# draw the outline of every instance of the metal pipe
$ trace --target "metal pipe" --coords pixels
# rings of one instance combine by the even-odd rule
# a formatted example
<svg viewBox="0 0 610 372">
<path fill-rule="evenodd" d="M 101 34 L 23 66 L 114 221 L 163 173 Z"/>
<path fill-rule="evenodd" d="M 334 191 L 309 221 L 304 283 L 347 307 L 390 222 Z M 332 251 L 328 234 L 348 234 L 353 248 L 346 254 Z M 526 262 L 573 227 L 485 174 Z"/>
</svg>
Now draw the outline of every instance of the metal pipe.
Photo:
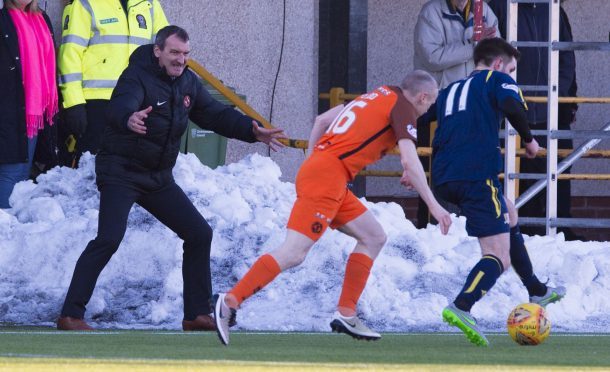
<svg viewBox="0 0 610 372">
<path fill-rule="evenodd" d="M 558 180 L 610 180 L 610 174 L 573 174 L 560 174 L 557 176 Z M 542 179 L 546 179 L 546 174 L 530 173 L 513 173 L 508 176 L 512 179 L 535 179 L 533 180 Z"/>
<path fill-rule="evenodd" d="M 557 130 L 555 131 L 551 131 L 551 138 L 562 139 L 573 139 L 577 138 L 594 139 L 596 138 L 601 139 L 610 139 L 610 134 L 608 131 L 596 130 Z M 546 136 L 549 130 L 531 130 L 532 135 L 537 136 Z M 499 130 L 499 138 L 503 138 L 506 134 L 505 130 Z M 517 135 L 518 133 L 516 130 L 511 128 L 509 131 L 509 135 Z"/>
<path fill-rule="evenodd" d="M 559 130 L 555 131 L 551 131 L 550 138 L 563 139 L 585 138 L 586 139 L 610 139 L 610 132 L 606 131 L 581 130 L 580 130 Z M 546 132 L 545 130 L 541 132 Z"/>
<path fill-rule="evenodd" d="M 550 225 L 553 227 L 561 227 L 584 228 L 610 228 L 610 219 L 582 218 L 555 218 L 550 220 Z M 519 222 L 521 225 L 536 226 L 545 226 L 547 222 L 545 218 L 541 217 L 519 217 Z"/>
<path fill-rule="evenodd" d="M 548 86 L 544 85 L 545 86 L 533 85 L 519 85 L 522 91 L 525 92 L 532 92 L 536 91 L 547 92 L 548 90 Z M 523 97 L 526 99 L 527 101 L 527 97 Z"/>
<path fill-rule="evenodd" d="M 610 139 L 610 132 L 601 130 L 557 130 L 551 132 L 550 138 L 563 139 L 573 139 L 577 138 L 596 139 Z M 531 133 L 535 136 L 546 136 L 548 132 L 547 130 L 532 130 Z"/>
<path fill-rule="evenodd" d="M 536 47 L 537 48 L 546 48 L 549 46 L 549 42 L 531 41 L 514 41 L 510 43 L 513 47 L 522 48 Z"/>
<path fill-rule="evenodd" d="M 515 3 L 530 4 L 543 3 L 547 3 L 547 4 L 551 1 L 549 0 L 511 0 L 511 3 Z"/>
<path fill-rule="evenodd" d="M 556 41 L 551 43 L 551 49 L 554 51 L 610 51 L 610 43 L 606 42 L 558 42 Z M 544 48 L 548 47 L 548 42 L 530 41 L 512 41 L 511 45 L 518 48 Z"/>
<path fill-rule="evenodd" d="M 553 50 L 564 51 L 610 51 L 610 43 L 606 42 L 566 42 L 556 41 L 552 43 Z"/>
<path fill-rule="evenodd" d="M 585 153 L 599 143 L 602 139 L 590 139 L 576 149 L 567 157 L 557 165 L 557 172 L 561 173 L 569 167 Z M 518 197 L 515 203 L 516 208 L 519 208 L 547 186 L 547 180 L 540 180 Z M 601 129 L 604 131 L 610 130 L 610 121 Z"/>
</svg>

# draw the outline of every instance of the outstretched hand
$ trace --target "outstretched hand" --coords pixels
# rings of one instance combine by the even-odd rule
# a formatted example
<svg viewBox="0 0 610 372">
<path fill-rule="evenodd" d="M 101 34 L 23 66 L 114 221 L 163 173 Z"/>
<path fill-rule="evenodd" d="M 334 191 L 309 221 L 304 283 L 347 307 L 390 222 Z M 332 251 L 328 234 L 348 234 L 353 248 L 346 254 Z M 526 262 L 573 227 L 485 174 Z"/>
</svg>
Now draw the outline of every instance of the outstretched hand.
<svg viewBox="0 0 610 372">
<path fill-rule="evenodd" d="M 252 122 L 253 126 L 253 132 L 257 140 L 266 144 L 274 151 L 278 151 L 280 149 L 285 146 L 278 140 L 281 139 L 286 139 L 288 138 L 284 132 L 284 130 L 279 128 L 268 129 L 263 127 L 260 127 L 257 122 L 253 120 Z"/>
<path fill-rule="evenodd" d="M 143 110 L 134 112 L 129 118 L 127 124 L 128 129 L 136 133 L 141 134 L 146 134 L 146 126 L 144 121 L 148 116 L 148 115 L 152 110 L 152 105 Z"/>
<path fill-rule="evenodd" d="M 452 223 L 450 213 L 435 200 L 434 200 L 432 205 L 427 202 L 429 206 L 430 214 L 437 220 L 442 234 L 445 235 L 447 234 Z M 414 190 L 415 188 L 407 172 L 408 171 L 404 171 L 402 176 L 399 182 L 409 190 Z"/>
<path fill-rule="evenodd" d="M 433 217 L 438 221 L 438 224 L 442 234 L 445 235 L 447 234 L 452 223 L 450 214 L 447 210 L 439 205 L 434 208 L 430 208 L 430 212 Z"/>
</svg>

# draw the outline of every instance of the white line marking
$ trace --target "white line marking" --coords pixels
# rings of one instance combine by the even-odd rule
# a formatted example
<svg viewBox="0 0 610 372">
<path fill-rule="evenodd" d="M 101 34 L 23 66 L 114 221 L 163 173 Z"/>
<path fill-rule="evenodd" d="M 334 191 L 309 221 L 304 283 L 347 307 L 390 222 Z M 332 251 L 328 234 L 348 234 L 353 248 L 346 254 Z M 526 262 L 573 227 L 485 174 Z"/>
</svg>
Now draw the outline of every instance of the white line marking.
<svg viewBox="0 0 610 372">
<path fill-rule="evenodd" d="M 186 337 L 206 335 L 215 335 L 215 333 L 209 332 L 192 332 L 170 331 L 161 331 L 126 330 L 122 331 L 0 331 L 0 335 L 4 334 L 11 335 L 55 335 L 78 336 L 127 335 L 135 335 L 139 334 L 144 335 L 182 335 Z M 254 331 L 238 331 L 231 334 L 252 335 L 290 335 L 313 336 L 327 335 L 335 337 L 340 337 L 342 336 L 329 332 L 278 332 Z M 420 333 L 400 333 L 388 332 L 381 335 L 394 336 L 463 336 L 462 332 L 442 332 Z M 610 333 L 561 333 L 552 333 L 552 337 L 610 337 Z M 507 335 L 507 332 L 486 332 L 487 335 Z"/>
</svg>

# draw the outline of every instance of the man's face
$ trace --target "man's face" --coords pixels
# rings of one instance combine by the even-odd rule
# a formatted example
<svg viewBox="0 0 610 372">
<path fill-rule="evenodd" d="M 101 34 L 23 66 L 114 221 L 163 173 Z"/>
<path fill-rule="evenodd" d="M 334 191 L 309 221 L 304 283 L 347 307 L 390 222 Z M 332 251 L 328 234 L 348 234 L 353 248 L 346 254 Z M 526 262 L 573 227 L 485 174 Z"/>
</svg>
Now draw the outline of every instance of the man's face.
<svg viewBox="0 0 610 372">
<path fill-rule="evenodd" d="M 432 90 L 419 93 L 417 97 L 417 103 L 415 106 L 418 115 L 420 116 L 427 112 L 432 104 L 435 103 L 438 95 L 438 88 L 433 88 Z"/>
<path fill-rule="evenodd" d="M 512 73 L 516 70 L 517 63 L 515 58 L 513 57 L 509 60 L 508 61 L 502 58 L 503 57 L 498 57 L 494 62 L 492 66 L 493 70 L 505 73 L 510 75 Z"/>
<path fill-rule="evenodd" d="M 162 51 L 158 46 L 154 46 L 154 54 L 159 60 L 159 65 L 166 70 L 167 74 L 171 77 L 177 77 L 181 75 L 186 67 L 190 51 L 189 41 L 185 42 L 183 41 L 175 35 L 171 35 L 166 39 L 164 47 Z"/>
</svg>

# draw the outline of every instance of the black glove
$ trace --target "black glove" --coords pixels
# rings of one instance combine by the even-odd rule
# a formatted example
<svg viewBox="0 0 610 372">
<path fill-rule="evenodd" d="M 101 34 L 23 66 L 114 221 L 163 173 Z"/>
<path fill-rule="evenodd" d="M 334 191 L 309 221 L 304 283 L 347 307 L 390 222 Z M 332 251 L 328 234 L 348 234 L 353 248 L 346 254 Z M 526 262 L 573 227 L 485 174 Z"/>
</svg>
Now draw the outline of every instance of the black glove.
<svg viewBox="0 0 610 372">
<path fill-rule="evenodd" d="M 65 118 L 67 126 L 72 134 L 78 137 L 82 136 L 85 132 L 87 128 L 87 115 L 85 107 L 85 104 L 80 104 L 67 108 L 65 112 Z"/>
</svg>

